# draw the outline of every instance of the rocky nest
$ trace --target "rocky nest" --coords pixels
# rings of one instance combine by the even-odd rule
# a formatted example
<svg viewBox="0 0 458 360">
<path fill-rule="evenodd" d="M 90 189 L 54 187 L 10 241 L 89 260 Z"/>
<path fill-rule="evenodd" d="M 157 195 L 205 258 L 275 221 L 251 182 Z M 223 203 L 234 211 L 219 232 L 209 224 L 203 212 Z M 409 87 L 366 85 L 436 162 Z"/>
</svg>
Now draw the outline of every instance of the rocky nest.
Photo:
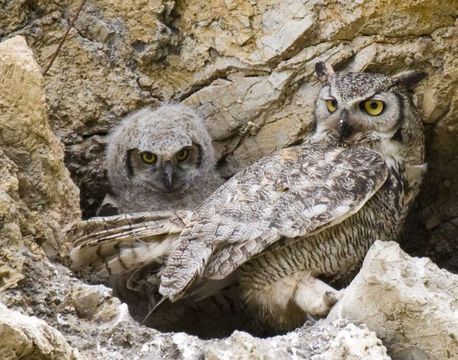
<svg viewBox="0 0 458 360">
<path fill-rule="evenodd" d="M 43 72 L 81 1 L 8 1 L 0 7 L 0 109 L 0 325 L 0 359 L 110 359 L 219 358 L 390 359 L 452 359 L 458 356 L 458 257 L 458 177 L 458 3 L 444 0 L 293 1 L 185 1 L 163 0 L 147 1 L 87 0 L 52 68 L 43 78 Z M 167 101 L 180 101 L 194 108 L 204 116 L 217 150 L 219 172 L 226 178 L 271 151 L 296 143 L 309 131 L 318 84 L 312 73 L 315 61 L 327 60 L 338 70 L 382 72 L 388 74 L 411 68 L 428 72 L 428 78 L 417 88 L 415 98 L 426 125 L 428 171 L 421 194 L 409 217 L 402 239 L 397 243 L 376 242 L 370 250 L 362 268 L 326 320 L 307 324 L 291 333 L 263 339 L 238 330 L 225 339 L 202 340 L 184 333 L 161 333 L 133 321 L 126 306 L 111 296 L 111 290 L 101 285 L 86 285 L 67 268 L 69 247 L 64 228 L 80 218 L 93 216 L 107 188 L 103 155 L 107 131 L 127 113 L 142 106 Z"/>
</svg>

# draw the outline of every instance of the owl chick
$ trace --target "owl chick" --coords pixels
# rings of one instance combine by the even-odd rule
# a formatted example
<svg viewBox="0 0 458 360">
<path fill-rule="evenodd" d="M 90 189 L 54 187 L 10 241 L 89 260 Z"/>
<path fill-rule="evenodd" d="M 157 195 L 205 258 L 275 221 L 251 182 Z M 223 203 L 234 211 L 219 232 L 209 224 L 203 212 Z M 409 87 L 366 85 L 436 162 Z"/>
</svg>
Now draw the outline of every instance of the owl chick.
<svg viewBox="0 0 458 360">
<path fill-rule="evenodd" d="M 160 293 L 172 302 L 185 298 L 205 298 L 228 282 L 234 281 L 239 285 L 241 298 L 251 312 L 265 323 L 279 330 L 289 330 L 302 324 L 307 316 L 325 316 L 340 295 L 337 288 L 359 267 L 368 249 L 375 240 L 392 240 L 399 237 L 405 217 L 418 191 L 426 166 L 424 162 L 424 139 L 421 120 L 413 104 L 409 91 L 424 77 L 423 73 L 411 71 L 392 76 L 369 73 L 336 73 L 324 63 L 317 63 L 316 71 L 322 86 L 316 101 L 314 131 L 302 144 L 278 151 L 258 161 L 230 179 L 205 200 L 179 227 L 130 218 L 127 227 L 114 227 L 91 233 L 76 233 L 73 254 L 75 258 L 87 248 L 96 247 L 103 251 L 103 244 L 117 238 L 122 242 L 127 238 L 149 245 L 160 253 L 161 244 L 172 236 L 177 246 L 169 257 L 160 279 Z M 104 266 L 111 271 L 123 271 L 122 257 L 117 255 L 104 259 Z M 125 251 L 135 251 L 134 244 Z"/>
<path fill-rule="evenodd" d="M 128 115 L 112 133 L 109 139 L 106 154 L 108 179 L 112 187 L 114 201 L 120 213 L 161 210 L 192 209 L 199 204 L 215 189 L 223 182 L 215 169 L 215 156 L 210 136 L 201 118 L 191 109 L 183 105 L 175 104 L 161 105 L 157 110 L 145 108 Z"/>
<path fill-rule="evenodd" d="M 108 217 L 98 217 L 75 225 L 69 235 L 83 232 L 92 236 L 102 235 L 103 240 L 90 241 L 84 236 L 85 245 L 76 253 L 72 252 L 74 269 L 89 268 L 82 276 L 95 282 L 107 282 L 114 290 L 114 294 L 128 304 L 132 316 L 141 322 L 159 298 L 158 291 L 160 275 L 168 256 L 176 246 L 179 233 L 188 222 L 194 208 L 223 182 L 215 168 L 215 159 L 211 139 L 201 118 L 191 109 L 183 105 L 163 105 L 155 110 L 145 108 L 126 117 L 110 136 L 106 153 L 109 180 L 114 193 L 106 197 L 99 213 L 103 215 L 122 214 Z M 178 330 L 203 329 L 195 333 L 203 337 L 216 334 L 198 325 L 217 321 L 221 324 L 222 310 L 226 319 L 226 328 L 233 328 L 240 319 L 237 312 L 226 309 L 231 301 L 231 309 L 241 302 L 233 296 L 229 288 L 222 296 L 217 296 L 198 304 L 191 301 L 182 301 L 171 309 L 164 308 L 149 319 L 149 324 L 164 331 Z M 109 273 L 102 274 L 91 267 L 103 258 L 108 262 Z M 130 230 L 132 235 L 128 239 L 117 231 L 111 232 L 110 228 L 122 228 L 122 232 Z M 189 316 L 189 312 L 199 309 L 200 317 Z M 161 240 L 157 248 L 154 240 L 157 234 Z M 140 226 L 130 225 L 130 219 L 134 219 Z M 148 236 L 139 239 L 146 229 Z M 201 316 L 205 311 L 208 316 Z M 221 332 L 220 336 L 228 334 Z"/>
</svg>

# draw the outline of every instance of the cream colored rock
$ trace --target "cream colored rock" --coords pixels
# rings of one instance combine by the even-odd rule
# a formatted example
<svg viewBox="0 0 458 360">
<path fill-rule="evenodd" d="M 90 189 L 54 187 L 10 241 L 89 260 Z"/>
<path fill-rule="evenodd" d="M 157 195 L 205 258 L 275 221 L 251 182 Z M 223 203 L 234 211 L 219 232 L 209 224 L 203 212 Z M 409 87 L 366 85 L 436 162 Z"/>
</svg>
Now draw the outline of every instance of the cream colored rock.
<svg viewBox="0 0 458 360">
<path fill-rule="evenodd" d="M 313 360 L 354 360 L 375 359 L 388 360 L 391 358 L 386 354 L 386 349 L 382 344 L 381 340 L 377 338 L 374 332 L 368 330 L 366 326 L 357 326 L 353 324 L 349 324 L 339 332 L 334 339 L 329 342 L 328 349 L 324 353 L 313 358 Z"/>
<path fill-rule="evenodd" d="M 33 53 L 22 37 L 16 37 L 0 43 L 0 76 L 2 83 L 2 90 L 0 96 L 1 111 L 0 116 L 0 147 L 5 155 L 10 161 L 10 166 L 15 184 L 6 184 L 0 187 L 18 193 L 12 196 L 19 197 L 27 210 L 28 221 L 27 226 L 36 228 L 35 237 L 37 242 L 45 242 L 45 245 L 58 252 L 63 238 L 60 232 L 60 226 L 80 217 L 79 202 L 79 190 L 70 179 L 68 171 L 63 164 L 64 150 L 63 146 L 53 133 L 47 119 L 43 79 L 40 68 L 33 58 Z M 12 222 L 20 220 L 13 217 Z"/>
<path fill-rule="evenodd" d="M 43 321 L 35 317 L 28 317 L 18 312 L 7 309 L 4 305 L 0 303 L 0 358 L 6 360 L 25 359 L 48 360 L 75 360 L 82 359 L 77 350 L 71 347 L 60 332 L 50 326 Z"/>
<path fill-rule="evenodd" d="M 61 226 L 80 217 L 79 202 L 79 191 L 70 178 L 68 171 L 63 164 L 64 148 L 52 131 L 47 120 L 43 81 L 40 68 L 35 61 L 31 50 L 22 37 L 15 37 L 0 43 L 0 76 L 2 87 L 0 94 L 0 160 L 2 165 L 0 169 L 0 216 L 2 220 L 0 227 L 0 252 L 2 256 L 0 289 L 5 289 L 13 286 L 24 277 L 22 270 L 25 255 L 17 249 L 22 246 L 25 237 L 33 237 L 34 242 L 41 245 L 50 256 L 67 251 L 62 247 L 64 239 L 61 230 Z"/>
<path fill-rule="evenodd" d="M 25 260 L 24 255 L 16 250 L 23 245 L 21 226 L 28 223 L 21 214 L 22 202 L 18 194 L 19 182 L 17 174 L 17 167 L 4 153 L 0 148 L 0 218 L 2 221 L 0 224 L 0 256 L 8 261 L 3 260 L 0 264 L 0 292 L 14 286 L 23 279 L 22 268 Z"/>
<path fill-rule="evenodd" d="M 180 333 L 171 335 L 165 334 L 157 335 L 153 341 L 146 342 L 142 351 L 146 358 L 158 359 L 173 358 L 185 360 L 190 360 L 202 358 L 212 360 L 236 359 L 243 360 L 266 360 L 289 359 L 324 360 L 389 360 L 385 348 L 377 337 L 364 326 L 358 326 L 342 321 L 338 321 L 323 328 L 307 325 L 295 331 L 285 335 L 262 339 L 253 337 L 247 333 L 235 331 L 230 337 L 220 340 L 203 341 L 195 337 Z"/>
<path fill-rule="evenodd" d="M 402 251 L 397 243 L 376 241 L 370 249 L 366 257 L 361 271 L 345 290 L 341 299 L 334 307 L 326 320 L 327 322 L 344 318 L 356 323 L 365 323 L 386 345 L 393 359 L 453 359 L 458 357 L 458 276 L 441 269 L 426 258 L 412 258 Z"/>
</svg>

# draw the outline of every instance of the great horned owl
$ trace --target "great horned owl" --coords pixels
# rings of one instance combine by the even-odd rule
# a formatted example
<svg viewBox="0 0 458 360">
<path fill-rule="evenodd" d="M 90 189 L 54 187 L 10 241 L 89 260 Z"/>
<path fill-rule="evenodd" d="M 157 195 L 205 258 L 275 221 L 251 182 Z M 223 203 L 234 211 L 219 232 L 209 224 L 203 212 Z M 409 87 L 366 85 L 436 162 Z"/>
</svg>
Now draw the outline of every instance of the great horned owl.
<svg viewBox="0 0 458 360">
<path fill-rule="evenodd" d="M 158 223 L 151 224 L 151 231 L 143 228 L 146 224 L 129 219 L 127 226 L 100 232 L 76 241 L 73 255 L 77 255 L 92 245 L 103 251 L 103 243 L 117 237 L 131 236 L 139 241 L 155 242 L 159 252 L 164 238 L 175 237 L 175 247 L 161 276 L 160 292 L 172 302 L 184 297 L 202 298 L 219 288 L 218 282 L 234 281 L 240 285 L 240 296 L 250 309 L 264 321 L 278 329 L 289 330 L 303 323 L 307 315 L 324 316 L 340 295 L 332 285 L 345 282 L 347 277 L 358 267 L 371 244 L 377 239 L 392 240 L 398 237 L 410 206 L 418 191 L 424 171 L 424 140 L 421 121 L 410 98 L 409 90 L 423 78 L 425 74 L 411 71 L 392 76 L 369 73 L 336 73 L 324 63 L 317 63 L 316 72 L 322 84 L 316 103 L 316 125 L 314 131 L 302 144 L 278 151 L 258 161 L 230 179 L 199 206 L 181 227 L 169 225 L 158 231 Z M 107 268 L 115 270 L 122 258 L 118 253 L 107 257 L 100 256 Z"/>
<path fill-rule="evenodd" d="M 110 135 L 106 152 L 108 178 L 112 187 L 114 201 L 120 213 L 161 210 L 192 209 L 200 203 L 223 182 L 215 169 L 215 161 L 214 152 L 210 136 L 201 118 L 191 109 L 183 105 L 175 104 L 165 104 L 154 110 L 146 108 L 128 115 Z"/>
</svg>

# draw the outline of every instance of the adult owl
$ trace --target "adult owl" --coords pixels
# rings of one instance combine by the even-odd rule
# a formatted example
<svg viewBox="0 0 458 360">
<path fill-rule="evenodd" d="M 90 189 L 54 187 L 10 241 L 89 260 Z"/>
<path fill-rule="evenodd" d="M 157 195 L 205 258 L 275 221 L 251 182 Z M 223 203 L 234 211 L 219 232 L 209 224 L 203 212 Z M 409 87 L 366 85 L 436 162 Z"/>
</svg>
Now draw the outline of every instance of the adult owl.
<svg viewBox="0 0 458 360">
<path fill-rule="evenodd" d="M 239 284 L 241 298 L 260 319 L 277 329 L 288 330 L 302 324 L 307 315 L 324 316 L 340 296 L 334 285 L 344 284 L 361 263 L 370 245 L 377 239 L 390 240 L 398 238 L 410 206 L 418 191 L 424 171 L 424 139 L 421 120 L 413 104 L 409 91 L 424 77 L 423 73 L 411 71 L 391 76 L 372 73 L 336 73 L 324 63 L 316 63 L 316 71 L 322 86 L 316 101 L 314 132 L 302 144 L 278 151 L 258 161 L 230 179 L 201 204 L 181 226 L 168 225 L 159 230 L 160 222 L 144 223 L 129 219 L 124 227 L 94 233 L 77 241 L 73 254 L 75 259 L 84 251 L 96 247 L 103 250 L 109 236 L 127 235 L 158 250 L 166 239 L 173 239 L 173 250 L 161 275 L 160 293 L 172 302 L 184 297 L 202 299 L 231 281 Z M 93 256 L 93 260 L 104 259 L 106 267 L 114 271 L 121 271 L 122 256 L 118 254 L 107 256 Z M 135 251 L 135 246 L 130 246 L 126 251 Z"/>
</svg>

